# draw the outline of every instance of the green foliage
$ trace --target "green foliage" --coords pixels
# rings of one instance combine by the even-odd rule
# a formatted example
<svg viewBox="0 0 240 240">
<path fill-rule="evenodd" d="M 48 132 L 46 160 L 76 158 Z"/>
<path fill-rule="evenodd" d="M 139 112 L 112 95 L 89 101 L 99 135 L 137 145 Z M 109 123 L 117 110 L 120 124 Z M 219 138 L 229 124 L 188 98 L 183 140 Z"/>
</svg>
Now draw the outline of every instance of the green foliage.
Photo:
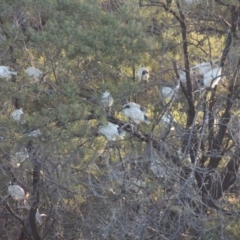
<svg viewBox="0 0 240 240">
<path fill-rule="evenodd" d="M 14 178 L 26 188 L 30 194 L 29 205 L 38 194 L 34 195 L 33 170 L 36 165 L 40 167 L 39 199 L 38 208 L 49 216 L 38 229 L 41 236 L 50 239 L 163 239 L 164 235 L 172 239 L 179 239 L 182 233 L 188 233 L 191 240 L 197 232 L 202 239 L 220 239 L 219 231 L 223 231 L 225 236 L 236 240 L 238 235 L 238 220 L 225 217 L 225 222 L 220 222 L 221 218 L 213 213 L 214 219 L 207 218 L 206 213 L 196 208 L 202 204 L 198 198 L 200 194 L 195 182 L 186 187 L 184 180 L 184 170 L 194 165 L 183 161 L 176 164 L 172 160 L 183 143 L 188 111 L 188 101 L 180 89 L 175 99 L 163 101 L 159 91 L 166 83 L 176 87 L 176 78 L 173 68 L 173 60 L 180 67 L 184 67 L 183 42 L 179 23 L 170 11 L 165 11 L 161 6 L 139 7 L 139 1 L 124 1 L 112 0 L 106 1 L 60 0 L 56 1 L 48 0 L 22 0 L 1 2 L 0 23 L 0 32 L 6 39 L 0 42 L 1 65 L 9 66 L 18 72 L 17 78 L 1 79 L 0 91 L 1 93 L 0 140 L 1 198 L 7 196 L 6 185 Z M 224 34 L 206 30 L 207 28 L 221 28 L 221 24 L 216 24 L 216 16 L 227 13 L 226 7 L 217 5 L 214 1 L 187 5 L 184 1 L 180 1 L 186 14 L 187 36 L 190 66 L 198 64 L 201 59 L 208 61 L 214 59 L 220 60 L 226 38 Z M 147 109 L 147 114 L 151 121 L 150 125 L 140 124 L 136 133 L 132 133 L 128 127 L 125 139 L 111 142 L 98 133 L 99 125 L 108 123 L 109 115 L 123 124 L 130 121 L 121 112 L 124 102 L 135 100 Z M 10 239 L 20 235 L 21 225 L 7 210 L 0 223 L 4 232 L 1 238 Z M 226 152 L 217 172 L 227 165 L 237 146 L 228 125 L 228 136 L 222 141 Z M 228 91 L 224 86 L 218 86 L 215 112 L 218 119 L 225 112 L 225 101 Z M 28 160 L 21 162 L 19 167 L 14 167 L 11 160 L 12 156 L 32 144 L 35 150 Z M 15 121 L 11 116 L 17 98 L 24 112 L 26 122 L 22 124 Z M 150 83 L 140 83 L 135 75 L 139 66 L 147 66 L 150 71 Z M 108 112 L 101 105 L 101 94 L 106 88 L 114 98 L 114 104 Z M 39 69 L 46 75 L 38 81 L 28 76 L 25 71 L 30 65 Z M 168 126 L 159 120 L 164 113 L 173 115 L 177 130 L 169 131 Z M 238 48 L 229 58 L 230 64 L 225 68 L 229 73 L 226 82 L 231 80 L 234 71 L 235 57 L 239 52 Z M 21 218 L 26 218 L 29 212 L 25 209 L 15 209 L 15 201 L 9 197 L 7 201 Z M 28 138 L 25 134 L 29 129 L 40 129 L 43 134 L 37 138 Z M 196 123 L 202 124 L 204 115 L 202 105 L 197 110 Z M 209 140 L 209 130 L 207 126 L 202 135 L 205 142 Z M 203 102 L 210 103 L 213 92 L 209 92 Z M 161 173 L 154 173 L 153 163 L 160 167 Z M 194 94 L 196 106 L 202 93 Z M 206 153 L 206 149 L 197 152 L 199 159 Z M 179 12 L 174 0 L 170 9 Z M 153 31 L 153 21 L 159 26 L 157 33 Z M 234 115 L 238 115 L 238 104 L 233 106 Z M 195 202 L 197 206 L 192 206 L 187 191 Z M 215 134 L 219 128 L 217 123 L 213 130 Z M 231 0 L 229 3 L 238 5 L 237 1 Z M 9 225 L 20 226 L 17 230 Z M 207 166 L 209 157 L 202 166 Z M 230 17 L 226 14 L 226 20 L 231 21 Z M 149 136 L 148 141 L 144 140 L 145 135 Z M 152 146 L 158 142 L 160 147 Z M 142 1 L 147 4 L 153 1 Z M 185 191 L 188 197 L 184 200 Z M 191 183 L 191 175 L 187 179 Z M 238 209 L 238 203 L 233 204 Z M 206 223 L 201 222 L 206 217 Z M 201 226 L 205 229 L 201 233 Z M 206 29 L 201 29 L 205 24 Z"/>
</svg>

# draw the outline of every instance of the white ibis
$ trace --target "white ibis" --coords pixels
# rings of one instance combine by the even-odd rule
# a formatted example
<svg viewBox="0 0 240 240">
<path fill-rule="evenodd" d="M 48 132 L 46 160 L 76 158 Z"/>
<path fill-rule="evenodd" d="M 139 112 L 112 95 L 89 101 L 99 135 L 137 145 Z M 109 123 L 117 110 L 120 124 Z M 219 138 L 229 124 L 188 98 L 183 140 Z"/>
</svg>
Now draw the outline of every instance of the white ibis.
<svg viewBox="0 0 240 240">
<path fill-rule="evenodd" d="M 165 98 L 172 99 L 172 98 L 174 95 L 174 89 L 170 87 L 165 86 L 163 87 L 162 87 L 161 91 L 163 98 Z"/>
<path fill-rule="evenodd" d="M 38 69 L 34 67 L 28 67 L 25 71 L 29 76 L 33 78 L 37 81 L 41 79 L 43 76 L 43 72 Z"/>
<path fill-rule="evenodd" d="M 10 182 L 8 188 L 8 194 L 11 195 L 12 198 L 16 200 L 20 200 L 25 198 L 25 192 L 23 188 L 18 185 L 14 184 L 15 183 Z"/>
<path fill-rule="evenodd" d="M 190 69 L 190 79 L 193 89 L 193 90 L 198 89 L 199 85 L 198 87 L 198 83 L 200 79 L 203 76 L 199 74 L 198 75 L 193 73 L 195 72 Z M 179 76 L 179 78 L 182 84 L 183 83 L 185 86 L 187 82 L 186 75 L 186 71 L 184 70 L 178 70 Z"/>
<path fill-rule="evenodd" d="M 164 114 L 161 118 L 160 121 L 161 121 L 168 125 L 174 123 L 172 122 L 176 122 L 175 121 L 171 115 Z M 170 130 L 175 130 L 175 127 L 173 126 L 171 126 Z"/>
<path fill-rule="evenodd" d="M 128 105 L 132 108 L 136 108 L 140 109 L 143 113 L 146 113 L 146 111 L 141 105 L 134 102 L 129 102 L 124 105 Z"/>
<path fill-rule="evenodd" d="M 34 130 L 33 130 L 29 132 L 25 133 L 25 136 L 29 137 L 33 137 L 36 138 L 40 136 L 41 134 L 42 136 L 42 133 L 40 129 L 36 129 Z"/>
<path fill-rule="evenodd" d="M 186 72 L 185 71 L 180 69 L 181 70 L 178 70 L 179 77 L 181 82 L 185 84 L 186 82 Z"/>
<path fill-rule="evenodd" d="M 17 152 L 13 155 L 10 156 L 11 164 L 12 162 L 13 167 L 17 167 L 16 168 L 20 166 L 20 163 L 24 161 L 29 158 L 29 156 L 28 152 L 26 148 L 24 148 L 24 151 Z"/>
<path fill-rule="evenodd" d="M 214 68 L 215 68 L 219 65 L 217 65 L 217 61 L 213 61 L 215 60 L 208 62 L 203 62 L 199 64 L 198 64 L 191 68 L 191 71 L 193 75 L 198 75 L 198 74 L 202 75 Z"/>
<path fill-rule="evenodd" d="M 35 219 L 38 224 L 42 224 L 42 217 L 47 217 L 47 215 L 45 214 L 40 214 L 38 208 L 36 210 Z M 31 208 L 31 207 L 27 205 L 28 206 L 21 206 L 17 208 L 19 209 L 25 209 L 30 210 Z"/>
<path fill-rule="evenodd" d="M 12 112 L 12 116 L 14 120 L 23 124 L 25 121 L 24 117 L 24 113 L 22 109 L 23 108 L 18 108 L 20 109 L 16 109 Z"/>
<path fill-rule="evenodd" d="M 140 67 L 137 72 L 137 74 L 139 81 L 147 81 L 148 83 L 149 79 L 149 70 L 145 67 Z"/>
<path fill-rule="evenodd" d="M 178 72 L 180 80 L 183 84 L 186 84 L 186 71 L 184 70 L 179 69 Z M 194 73 L 190 68 L 190 76 L 191 82 L 192 80 Z"/>
<path fill-rule="evenodd" d="M 174 88 L 166 86 L 162 87 L 161 92 L 162 95 L 164 99 L 169 99 L 171 100 L 178 91 L 180 87 L 180 83 L 181 79 L 179 79 L 176 86 Z"/>
<path fill-rule="evenodd" d="M 35 219 L 37 223 L 42 224 L 42 217 L 47 217 L 47 215 L 45 214 L 40 214 L 38 208 L 37 208 L 35 216 Z"/>
<path fill-rule="evenodd" d="M 102 94 L 102 98 L 101 101 L 102 103 L 104 108 L 106 109 L 111 107 L 114 101 L 110 93 L 106 91 L 105 90 Z"/>
<path fill-rule="evenodd" d="M 200 85 L 201 87 L 214 88 L 218 83 L 221 79 L 221 75 L 222 69 L 221 67 L 217 67 L 209 71 L 204 74 L 202 80 L 200 81 Z"/>
<path fill-rule="evenodd" d="M 141 110 L 141 106 L 135 106 L 132 104 L 126 104 L 122 107 L 124 108 L 121 110 L 124 115 L 128 117 L 134 122 L 137 124 L 142 123 L 140 122 L 145 122 L 146 124 L 150 124 L 150 122 L 148 118 L 143 110 Z"/>
<path fill-rule="evenodd" d="M 13 75 L 15 75 L 16 77 L 17 73 L 18 72 L 10 71 L 8 66 L 0 66 L 0 78 L 9 78 Z"/>
<path fill-rule="evenodd" d="M 99 132 L 106 137 L 108 141 L 115 141 L 117 137 L 121 138 L 122 140 L 125 134 L 125 131 L 124 131 L 117 125 L 110 122 L 107 123 L 109 124 L 104 125 L 99 127 Z"/>
</svg>

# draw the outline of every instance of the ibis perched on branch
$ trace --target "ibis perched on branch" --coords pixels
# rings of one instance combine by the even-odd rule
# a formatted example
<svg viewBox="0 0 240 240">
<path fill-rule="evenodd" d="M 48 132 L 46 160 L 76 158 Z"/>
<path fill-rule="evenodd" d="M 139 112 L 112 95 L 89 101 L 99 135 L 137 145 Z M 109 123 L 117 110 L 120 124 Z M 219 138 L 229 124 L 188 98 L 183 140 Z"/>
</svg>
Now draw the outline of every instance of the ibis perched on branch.
<svg viewBox="0 0 240 240">
<path fill-rule="evenodd" d="M 170 130 L 175 130 L 175 127 L 173 126 L 172 125 L 175 121 L 173 117 L 171 115 L 165 114 L 161 117 L 160 121 L 167 125 L 171 125 L 171 126 Z"/>
<path fill-rule="evenodd" d="M 23 124 L 25 122 L 23 109 L 21 108 L 17 109 L 16 109 L 12 112 L 12 116 L 14 120 Z"/>
<path fill-rule="evenodd" d="M 10 71 L 8 66 L 0 66 L 0 78 L 9 78 L 13 75 L 15 75 L 16 77 L 17 73 L 18 72 Z"/>
<path fill-rule="evenodd" d="M 122 110 L 121 111 L 124 115 L 128 117 L 134 122 L 137 124 L 142 123 L 140 122 L 145 122 L 146 124 L 150 124 L 150 122 L 146 114 L 146 111 L 138 104 L 131 102 L 128 103 L 124 105 Z"/>
<path fill-rule="evenodd" d="M 114 101 L 110 93 L 106 91 L 105 90 L 102 94 L 102 98 L 101 101 L 103 106 L 105 110 L 109 110 L 109 109 L 113 104 Z"/>
<path fill-rule="evenodd" d="M 42 224 L 43 220 L 42 222 L 42 217 L 47 217 L 47 215 L 45 214 L 40 214 L 38 208 L 37 208 L 35 216 L 35 219 L 38 224 Z"/>
<path fill-rule="evenodd" d="M 180 84 L 181 79 L 179 79 L 176 86 L 175 87 L 163 86 L 161 90 L 161 93 L 164 99 L 169 99 L 171 100 L 177 92 L 179 90 Z"/>
<path fill-rule="evenodd" d="M 47 217 L 47 215 L 45 214 L 40 214 L 38 208 L 36 210 L 35 219 L 38 224 L 42 224 L 43 220 L 42 221 L 42 217 Z M 21 206 L 17 208 L 20 209 L 25 209 L 29 210 L 32 208 L 29 206 Z"/>
<path fill-rule="evenodd" d="M 37 81 L 41 79 L 43 76 L 43 72 L 38 69 L 34 67 L 28 67 L 25 71 L 29 76 L 33 78 Z"/>
<path fill-rule="evenodd" d="M 16 200 L 21 200 L 25 198 L 25 192 L 23 188 L 18 185 L 13 183 L 14 182 L 10 182 L 8 188 L 8 194 L 11 195 L 12 198 Z"/>
<path fill-rule="evenodd" d="M 125 131 L 124 131 L 117 125 L 110 122 L 108 122 L 108 124 L 100 126 L 99 128 L 99 132 L 106 137 L 108 141 L 115 141 L 117 138 L 118 137 L 122 139 L 125 135 Z"/>
<path fill-rule="evenodd" d="M 134 102 L 129 102 L 127 103 L 123 106 L 128 105 L 132 108 L 136 108 L 140 109 L 143 113 L 146 113 L 146 111 L 141 105 Z"/>
<path fill-rule="evenodd" d="M 196 65 L 191 68 L 191 71 L 193 75 L 202 75 L 214 68 L 216 68 L 218 66 L 218 62 L 214 60 L 213 61 L 205 62 L 201 62 L 201 63 Z"/>
<path fill-rule="evenodd" d="M 149 70 L 145 67 L 140 67 L 137 72 L 137 74 L 139 81 L 147 81 L 148 83 L 149 79 Z"/>
<path fill-rule="evenodd" d="M 213 69 L 212 69 L 205 73 L 204 73 L 203 77 L 200 82 L 200 85 L 201 87 L 214 88 L 218 83 L 221 79 L 221 75 L 222 69 L 221 67 L 217 67 Z"/>
<path fill-rule="evenodd" d="M 165 98 L 172 99 L 172 98 L 174 95 L 174 89 L 170 87 L 165 86 L 163 87 L 162 87 L 161 91 L 163 98 Z"/>
</svg>

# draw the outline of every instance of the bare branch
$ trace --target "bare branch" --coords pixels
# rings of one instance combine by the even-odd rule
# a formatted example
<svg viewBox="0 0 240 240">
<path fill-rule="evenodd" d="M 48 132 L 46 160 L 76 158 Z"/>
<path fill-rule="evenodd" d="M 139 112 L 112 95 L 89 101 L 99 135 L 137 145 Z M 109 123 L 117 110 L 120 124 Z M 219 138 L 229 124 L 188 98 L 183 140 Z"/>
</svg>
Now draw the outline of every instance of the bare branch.
<svg viewBox="0 0 240 240">
<path fill-rule="evenodd" d="M 12 216 L 16 219 L 23 225 L 24 223 L 23 219 L 17 214 L 13 211 L 7 202 L 4 203 L 4 204 L 6 208 Z"/>
<path fill-rule="evenodd" d="M 237 80 L 238 75 L 240 66 L 240 58 L 239 58 L 237 66 L 237 70 L 235 72 L 233 77 L 232 84 L 230 85 L 226 103 L 226 107 L 225 111 L 222 116 L 220 120 L 220 125 L 218 133 L 214 139 L 212 149 L 214 149 L 214 151 L 219 152 L 221 148 L 223 139 L 225 135 L 227 129 L 227 125 L 229 122 L 231 118 L 231 111 L 230 113 L 233 103 L 232 98 L 234 94 L 235 85 Z M 217 156 L 211 158 L 209 163 L 208 167 L 215 168 L 216 168 L 221 160 L 221 157 Z"/>
</svg>

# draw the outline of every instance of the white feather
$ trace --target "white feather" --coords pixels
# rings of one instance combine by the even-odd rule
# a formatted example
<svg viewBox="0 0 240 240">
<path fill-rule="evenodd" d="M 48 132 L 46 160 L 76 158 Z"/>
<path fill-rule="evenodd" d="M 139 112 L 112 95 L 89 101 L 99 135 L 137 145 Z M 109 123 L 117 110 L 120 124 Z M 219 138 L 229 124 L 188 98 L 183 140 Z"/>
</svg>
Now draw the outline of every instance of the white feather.
<svg viewBox="0 0 240 240">
<path fill-rule="evenodd" d="M 16 109 L 12 112 L 12 116 L 14 120 L 19 122 L 24 123 L 25 122 L 24 118 L 24 114 L 22 108 L 18 109 Z"/>
<path fill-rule="evenodd" d="M 141 80 L 148 81 L 149 79 L 149 70 L 145 67 L 140 67 L 137 72 L 137 74 L 139 81 L 143 81 Z"/>
<path fill-rule="evenodd" d="M 160 120 L 161 121 L 167 124 L 170 124 L 176 121 L 169 115 L 165 114 L 164 114 Z M 175 127 L 173 126 L 172 125 L 170 130 L 175 130 Z"/>
<path fill-rule="evenodd" d="M 30 132 L 25 134 L 26 136 L 31 137 L 35 137 L 35 138 L 43 134 L 41 133 L 40 129 L 35 129 L 37 130 L 34 130 Z"/>
<path fill-rule="evenodd" d="M 123 138 L 125 134 L 125 132 L 121 131 L 120 133 L 119 128 L 119 126 L 110 122 L 107 123 L 109 124 L 104 125 L 99 127 L 99 132 L 107 138 L 107 140 L 111 141 L 115 141 L 117 137 Z"/>
<path fill-rule="evenodd" d="M 10 67 L 4 66 L 0 66 L 0 78 L 9 78 L 13 75 L 17 75 L 17 72 L 10 71 L 9 68 Z"/>
<path fill-rule="evenodd" d="M 110 93 L 106 91 L 105 90 L 102 94 L 102 101 L 101 99 L 104 108 L 106 108 L 111 107 L 114 101 Z"/>
<path fill-rule="evenodd" d="M 42 72 L 38 69 L 34 67 L 28 67 L 25 71 L 28 75 L 36 80 L 40 80 L 38 79 L 42 78 L 43 74 L 43 72 Z"/>
<path fill-rule="evenodd" d="M 203 78 L 201 82 L 201 85 L 205 87 L 209 87 L 214 88 L 218 83 L 221 79 L 221 69 L 222 71 L 221 67 L 216 67 L 218 68 L 215 68 L 207 72 L 203 75 Z"/>
<path fill-rule="evenodd" d="M 160 92 L 162 92 L 162 96 L 165 98 L 167 98 L 171 99 L 174 95 L 174 89 L 173 89 L 169 87 L 162 87 L 162 91 Z"/>
<path fill-rule="evenodd" d="M 122 110 L 122 113 L 126 116 L 130 118 L 132 120 L 137 124 L 142 123 L 140 122 L 145 122 L 146 124 L 150 124 L 150 122 L 145 114 L 140 108 L 136 107 L 131 107 L 130 105 L 126 104 L 125 104 Z"/>
<path fill-rule="evenodd" d="M 191 71 L 193 75 L 198 75 L 196 74 L 202 75 L 211 70 L 212 69 L 217 67 L 216 61 L 212 61 L 208 62 L 203 62 L 199 64 L 198 64 L 191 68 Z"/>
<path fill-rule="evenodd" d="M 8 188 L 8 194 L 12 196 L 13 199 L 20 200 L 25 198 L 25 191 L 18 185 L 9 185 Z"/>
<path fill-rule="evenodd" d="M 36 211 L 35 218 L 37 223 L 41 224 L 42 222 L 42 217 L 44 216 L 48 216 L 45 214 L 40 214 L 38 208 Z"/>
<path fill-rule="evenodd" d="M 181 70 L 178 70 L 179 77 L 181 81 L 181 82 L 185 84 L 186 82 L 186 75 L 185 71 Z"/>
<path fill-rule="evenodd" d="M 12 165 L 16 168 L 20 166 L 20 163 L 24 161 L 29 158 L 29 155 L 27 150 L 25 147 L 24 151 L 18 152 L 17 152 L 13 155 L 10 156 L 10 160 Z"/>
<path fill-rule="evenodd" d="M 132 108 L 136 108 L 140 109 L 143 113 L 146 113 L 146 110 L 142 107 L 140 106 L 142 105 L 132 102 L 129 102 L 123 106 L 129 105 L 131 109 Z"/>
<path fill-rule="evenodd" d="M 36 222 L 40 224 L 42 223 L 42 217 L 46 217 L 48 215 L 44 214 L 40 214 L 38 209 L 38 207 L 36 211 L 35 218 Z M 17 208 L 20 209 L 25 209 L 29 210 L 32 208 L 29 206 L 21 206 Z"/>
<path fill-rule="evenodd" d="M 179 77 L 181 82 L 184 84 L 186 84 L 186 72 L 185 71 L 180 69 L 181 70 L 178 70 Z M 190 68 L 190 76 L 192 82 L 193 80 L 192 79 L 194 75 L 194 73 Z"/>
<path fill-rule="evenodd" d="M 162 116 L 161 120 L 165 122 L 166 123 L 171 123 L 173 120 L 170 116 L 165 114 L 165 115 Z"/>
</svg>

